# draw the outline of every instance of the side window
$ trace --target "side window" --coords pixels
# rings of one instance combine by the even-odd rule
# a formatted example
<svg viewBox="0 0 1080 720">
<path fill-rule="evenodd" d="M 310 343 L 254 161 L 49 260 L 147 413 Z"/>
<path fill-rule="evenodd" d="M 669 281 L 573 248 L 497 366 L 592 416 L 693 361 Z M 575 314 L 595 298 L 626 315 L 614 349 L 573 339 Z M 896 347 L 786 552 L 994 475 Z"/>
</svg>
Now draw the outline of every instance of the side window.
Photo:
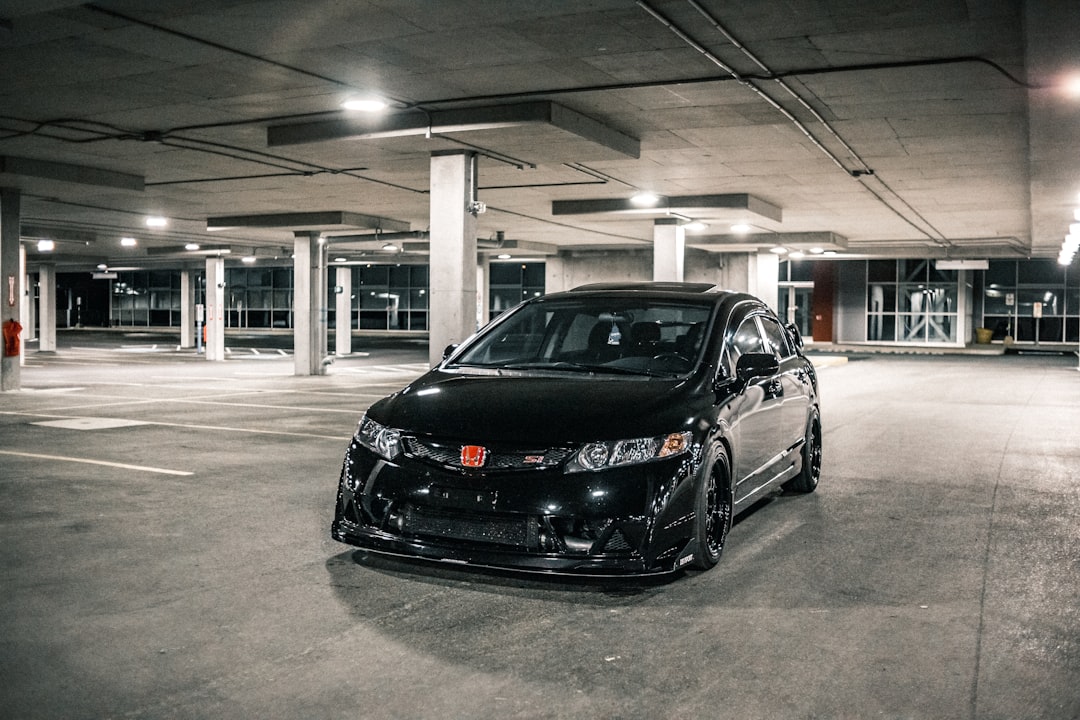
<svg viewBox="0 0 1080 720">
<path fill-rule="evenodd" d="M 759 353 L 766 352 L 754 317 L 747 317 L 740 325 L 732 339 L 733 360 L 737 360 L 741 355 L 748 353 Z"/>
<path fill-rule="evenodd" d="M 790 344 L 786 333 L 775 319 L 768 317 L 762 317 L 760 318 L 764 331 L 766 344 L 768 348 L 774 352 L 779 359 L 784 359 L 794 354 Z"/>
</svg>

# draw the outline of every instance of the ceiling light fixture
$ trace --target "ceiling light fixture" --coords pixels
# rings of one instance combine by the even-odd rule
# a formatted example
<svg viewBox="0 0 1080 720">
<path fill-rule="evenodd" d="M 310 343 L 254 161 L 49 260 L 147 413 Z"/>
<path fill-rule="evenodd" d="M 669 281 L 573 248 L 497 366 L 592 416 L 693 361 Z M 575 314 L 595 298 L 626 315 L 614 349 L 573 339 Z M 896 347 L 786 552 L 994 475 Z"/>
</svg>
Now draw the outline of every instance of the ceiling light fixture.
<svg viewBox="0 0 1080 720">
<path fill-rule="evenodd" d="M 512 258 L 511 254 L 503 253 L 498 255 L 497 254 L 497 258 L 501 260 L 506 260 Z"/>
<path fill-rule="evenodd" d="M 769 252 L 779 255 L 783 255 L 788 253 L 788 250 L 782 246 L 778 246 L 771 247 Z"/>
<path fill-rule="evenodd" d="M 343 263 L 347 262 L 347 258 L 345 257 L 336 257 L 333 262 L 339 263 Z"/>
<path fill-rule="evenodd" d="M 125 247 L 133 247 L 137 245 L 137 240 L 132 237 L 122 237 L 120 240 L 121 245 Z"/>
<path fill-rule="evenodd" d="M 255 256 L 245 256 L 240 260 L 246 264 L 252 264 L 256 262 Z"/>
<path fill-rule="evenodd" d="M 792 259 L 800 259 L 806 256 L 802 251 L 797 250 L 789 253 L 788 257 Z"/>
<path fill-rule="evenodd" d="M 700 232 L 705 230 L 709 227 L 706 223 L 699 221 L 691 221 L 683 225 L 684 230 L 692 232 Z"/>
<path fill-rule="evenodd" d="M 200 249 L 200 245 L 196 243 L 188 243 L 184 246 L 186 250 L 191 251 L 195 251 Z"/>
<path fill-rule="evenodd" d="M 809 253 L 819 255 L 824 253 L 825 251 L 823 248 L 819 247 L 813 247 L 809 249 Z"/>
<path fill-rule="evenodd" d="M 107 264 L 101 263 L 96 266 L 98 270 L 104 271 L 108 268 Z"/>
<path fill-rule="evenodd" d="M 660 199 L 659 196 L 652 192 L 648 191 L 641 191 L 630 198 L 630 202 L 637 207 L 652 207 L 657 205 Z"/>
<path fill-rule="evenodd" d="M 400 249 L 392 243 L 387 243 L 382 246 L 382 250 L 390 252 L 396 252 Z"/>
<path fill-rule="evenodd" d="M 150 216 L 145 219 L 145 223 L 147 227 L 156 228 L 165 228 L 168 224 L 168 219 L 160 216 Z"/>
<path fill-rule="evenodd" d="M 376 97 L 369 96 L 365 97 L 356 97 L 347 99 L 342 103 L 341 107 L 347 110 L 367 112 L 378 112 L 384 110 L 388 105 L 386 101 Z"/>
<path fill-rule="evenodd" d="M 40 239 L 37 244 L 37 250 L 40 252 L 52 252 L 55 248 L 55 241 L 48 239 Z"/>
<path fill-rule="evenodd" d="M 751 229 L 751 225 L 744 223 L 737 223 L 730 226 L 731 232 L 738 234 L 744 234 L 748 233 Z"/>
</svg>

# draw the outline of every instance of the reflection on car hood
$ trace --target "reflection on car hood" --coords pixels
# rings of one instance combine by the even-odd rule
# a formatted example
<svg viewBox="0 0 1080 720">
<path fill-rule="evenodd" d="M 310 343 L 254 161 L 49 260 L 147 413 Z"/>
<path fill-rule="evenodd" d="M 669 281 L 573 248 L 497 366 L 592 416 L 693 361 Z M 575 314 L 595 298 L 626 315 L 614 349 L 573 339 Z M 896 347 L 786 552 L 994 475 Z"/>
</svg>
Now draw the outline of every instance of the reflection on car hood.
<svg viewBox="0 0 1080 720">
<path fill-rule="evenodd" d="M 664 380 L 605 376 L 601 381 L 594 376 L 569 374 L 563 377 L 542 377 L 469 375 L 433 370 L 397 394 L 373 404 L 368 414 L 380 423 L 412 433 L 476 442 L 551 446 L 593 440 L 651 436 L 683 429 L 691 416 L 689 383 L 686 379 Z"/>
</svg>

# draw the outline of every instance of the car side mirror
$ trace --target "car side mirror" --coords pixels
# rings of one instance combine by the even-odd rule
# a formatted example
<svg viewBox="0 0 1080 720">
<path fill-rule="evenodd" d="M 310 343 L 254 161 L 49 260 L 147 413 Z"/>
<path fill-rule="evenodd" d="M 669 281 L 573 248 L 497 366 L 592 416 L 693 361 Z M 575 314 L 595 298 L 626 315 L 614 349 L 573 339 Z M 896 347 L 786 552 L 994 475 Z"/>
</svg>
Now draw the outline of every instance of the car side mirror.
<svg viewBox="0 0 1080 720">
<path fill-rule="evenodd" d="M 445 347 L 443 351 L 442 360 L 444 361 L 456 350 L 459 345 L 457 344 L 450 344 Z"/>
<path fill-rule="evenodd" d="M 748 382 L 755 378 L 776 375 L 779 371 L 779 362 L 773 353 L 748 353 L 739 357 L 736 367 L 736 374 L 740 381 Z"/>
</svg>

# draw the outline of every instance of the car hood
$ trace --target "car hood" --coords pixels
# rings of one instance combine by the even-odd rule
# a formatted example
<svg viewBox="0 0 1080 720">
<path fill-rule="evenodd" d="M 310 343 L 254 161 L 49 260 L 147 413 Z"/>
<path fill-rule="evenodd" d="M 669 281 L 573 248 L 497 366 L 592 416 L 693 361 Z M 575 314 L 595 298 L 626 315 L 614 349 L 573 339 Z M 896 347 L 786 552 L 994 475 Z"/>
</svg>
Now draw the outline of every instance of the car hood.
<svg viewBox="0 0 1080 720">
<path fill-rule="evenodd" d="M 470 375 L 433 370 L 394 395 L 377 402 L 367 412 L 375 421 L 410 433 L 477 443 L 558 445 L 595 440 L 609 440 L 657 435 L 691 428 L 692 383 L 683 378 L 674 380 L 571 375 L 555 377 Z"/>
</svg>

